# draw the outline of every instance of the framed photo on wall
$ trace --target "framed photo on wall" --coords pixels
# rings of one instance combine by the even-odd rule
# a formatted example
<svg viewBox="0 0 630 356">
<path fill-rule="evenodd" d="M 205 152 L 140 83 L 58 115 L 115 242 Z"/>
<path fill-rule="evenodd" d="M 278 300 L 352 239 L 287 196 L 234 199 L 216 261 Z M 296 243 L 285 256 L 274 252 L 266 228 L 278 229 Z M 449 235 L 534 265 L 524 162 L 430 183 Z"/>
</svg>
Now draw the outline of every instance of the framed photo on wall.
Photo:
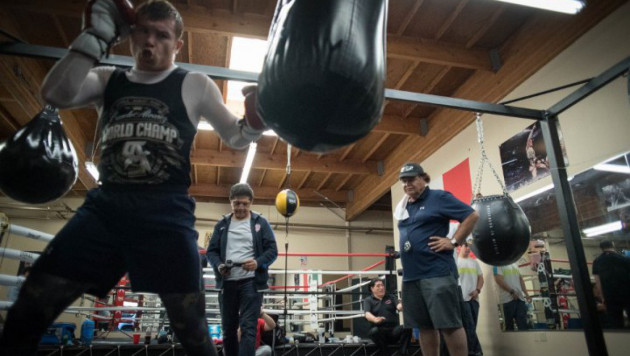
<svg viewBox="0 0 630 356">
<path fill-rule="evenodd" d="M 501 163 L 505 184 L 508 191 L 512 192 L 537 180 L 544 178 L 550 174 L 550 165 L 547 155 L 547 151 L 542 134 L 539 121 L 525 128 L 504 142 L 499 146 L 500 152 Z M 559 132 L 565 163 L 568 164 L 565 147 L 561 132 Z"/>
</svg>

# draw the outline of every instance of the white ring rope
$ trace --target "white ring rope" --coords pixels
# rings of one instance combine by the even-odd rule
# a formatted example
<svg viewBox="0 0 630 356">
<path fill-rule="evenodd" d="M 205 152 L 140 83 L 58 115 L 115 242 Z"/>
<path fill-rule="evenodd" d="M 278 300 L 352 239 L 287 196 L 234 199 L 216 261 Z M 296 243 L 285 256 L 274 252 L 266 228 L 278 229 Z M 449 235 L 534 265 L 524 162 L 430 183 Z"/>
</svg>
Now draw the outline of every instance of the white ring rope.
<svg viewBox="0 0 630 356">
<path fill-rule="evenodd" d="M 51 241 L 53 239 L 54 235 L 42 232 L 28 228 L 12 224 L 9 227 L 9 231 L 10 233 L 37 240 L 41 240 L 47 242 Z"/>
<path fill-rule="evenodd" d="M 25 279 L 25 277 L 21 276 L 17 276 L 0 274 L 0 285 L 9 286 L 21 286 Z"/>
<path fill-rule="evenodd" d="M 0 248 L 0 257 L 4 257 L 12 259 L 16 259 L 24 262 L 33 263 L 38 257 L 39 259 L 40 254 L 36 253 L 29 252 L 8 248 Z"/>
<path fill-rule="evenodd" d="M 397 271 L 381 270 L 358 271 L 346 270 L 287 270 L 286 273 L 289 274 L 318 274 L 341 275 L 353 274 L 356 275 L 397 275 Z M 269 269 L 268 272 L 270 274 L 285 274 L 285 271 L 282 269 Z M 213 272 L 213 268 L 204 268 L 202 272 Z M 204 276 L 214 276 L 209 274 L 208 275 L 204 274 Z"/>
<path fill-rule="evenodd" d="M 271 269 L 269 274 L 330 275 L 346 275 L 350 278 L 359 277 L 360 283 L 335 291 L 330 291 L 330 295 L 318 295 L 324 290 L 329 291 L 331 285 L 319 286 L 316 291 L 311 289 L 308 291 L 317 292 L 309 297 L 309 301 L 300 301 L 308 298 L 304 295 L 292 295 L 287 297 L 293 300 L 301 300 L 292 303 L 292 309 L 287 309 L 286 313 L 294 318 L 286 321 L 290 324 L 307 324 L 314 325 L 347 319 L 363 318 L 362 299 L 341 305 L 323 306 L 315 304 L 337 293 L 342 293 L 359 289 L 369 283 L 371 280 L 361 281 L 361 276 L 377 276 L 382 279 L 387 275 L 396 275 L 397 271 L 381 270 L 363 270 L 359 271 L 343 270 L 295 270 Z M 70 306 L 63 312 L 77 314 L 96 319 L 101 319 L 105 321 L 114 321 L 114 317 L 110 315 L 100 315 L 95 313 L 120 311 L 137 313 L 141 312 L 143 317 L 126 317 L 116 318 L 117 322 L 137 322 L 143 325 L 164 323 L 163 317 L 156 319 L 157 315 L 165 312 L 165 308 L 156 306 L 103 306 L 99 307 L 77 306 Z M 53 239 L 53 235 L 16 225 L 9 225 L 8 231 L 13 234 L 41 241 L 48 242 Z M 0 247 L 0 256 L 31 263 L 38 259 L 41 254 Z M 0 273 L 0 285 L 11 286 L 21 286 L 25 279 L 23 276 L 4 275 Z M 206 308 L 207 313 L 218 315 L 220 311 L 216 302 L 205 304 L 213 308 Z M 357 303 L 360 305 L 360 310 L 336 310 L 328 308 L 341 307 Z M 203 271 L 209 273 L 202 275 L 204 279 L 211 280 L 215 279 L 212 268 L 204 268 Z M 126 294 L 126 298 L 143 295 L 148 296 L 158 296 L 154 293 L 140 293 L 130 292 Z M 0 310 L 8 310 L 14 302 L 6 301 L 0 301 Z M 266 313 L 280 315 L 284 313 L 285 309 L 265 309 Z M 274 300 L 285 299 L 279 295 L 267 295 L 263 298 Z M 206 298 L 216 298 L 215 294 L 206 294 Z M 221 322 L 219 318 L 209 318 L 210 321 Z M 290 288 L 302 288 L 305 286 L 286 286 Z M 293 309 L 293 307 L 302 308 L 310 306 L 310 309 Z M 295 319 L 310 315 L 309 319 Z M 327 318 L 317 318 L 324 314 Z M 270 306 L 275 306 L 274 302 Z"/>
</svg>

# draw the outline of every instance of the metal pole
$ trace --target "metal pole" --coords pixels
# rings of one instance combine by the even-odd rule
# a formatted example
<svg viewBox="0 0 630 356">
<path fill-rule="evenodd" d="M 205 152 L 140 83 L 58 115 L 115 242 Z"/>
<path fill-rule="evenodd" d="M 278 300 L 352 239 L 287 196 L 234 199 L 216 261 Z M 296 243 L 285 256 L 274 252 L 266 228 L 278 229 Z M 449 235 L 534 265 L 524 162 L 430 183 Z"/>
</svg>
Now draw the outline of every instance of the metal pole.
<svg viewBox="0 0 630 356">
<path fill-rule="evenodd" d="M 547 150 L 547 155 L 551 165 L 551 174 L 554 185 L 557 205 L 562 226 L 576 292 L 588 350 L 590 356 L 604 356 L 608 355 L 600 321 L 597 314 L 596 306 L 580 232 L 573 195 L 567 178 L 567 174 L 558 131 L 559 123 L 557 116 L 550 116 L 540 122 L 544 140 Z"/>
</svg>

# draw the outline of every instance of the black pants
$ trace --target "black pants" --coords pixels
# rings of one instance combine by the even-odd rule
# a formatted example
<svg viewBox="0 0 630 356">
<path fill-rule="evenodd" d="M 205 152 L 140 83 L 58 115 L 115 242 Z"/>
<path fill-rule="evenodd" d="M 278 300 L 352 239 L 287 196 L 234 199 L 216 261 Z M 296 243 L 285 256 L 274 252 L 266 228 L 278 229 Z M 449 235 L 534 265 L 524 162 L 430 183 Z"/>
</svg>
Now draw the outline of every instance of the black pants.
<svg viewBox="0 0 630 356">
<path fill-rule="evenodd" d="M 621 303 L 606 302 L 606 312 L 608 319 L 608 327 L 616 329 L 624 328 L 625 326 L 624 318 L 623 314 L 624 310 L 630 317 L 630 301 L 626 301 Z"/>
<path fill-rule="evenodd" d="M 394 325 L 387 326 L 374 326 L 369 330 L 368 335 L 379 348 L 384 355 L 388 344 L 399 344 L 401 354 L 406 354 L 409 343 L 411 339 L 412 330 L 408 328 L 405 328 L 401 325 L 394 326 Z"/>
</svg>

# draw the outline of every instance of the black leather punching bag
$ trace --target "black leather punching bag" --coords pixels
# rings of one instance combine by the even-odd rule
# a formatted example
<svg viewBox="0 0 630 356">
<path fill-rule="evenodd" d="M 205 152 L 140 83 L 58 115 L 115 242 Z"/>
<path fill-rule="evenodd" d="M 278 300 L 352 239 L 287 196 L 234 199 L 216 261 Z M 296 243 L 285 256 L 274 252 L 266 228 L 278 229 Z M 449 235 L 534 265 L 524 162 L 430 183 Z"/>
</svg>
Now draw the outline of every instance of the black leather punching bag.
<svg viewBox="0 0 630 356">
<path fill-rule="evenodd" d="M 354 142 L 368 134 L 379 121 L 382 114 L 384 99 L 385 64 L 386 0 L 280 0 L 270 32 L 269 48 L 258 83 L 257 109 L 263 121 L 283 139 L 298 148 L 310 151 L 326 152 Z"/>
<path fill-rule="evenodd" d="M 492 195 L 474 199 L 471 206 L 477 211 L 480 217 L 472 233 L 473 243 L 471 248 L 476 256 L 485 263 L 496 266 L 503 266 L 516 262 L 527 250 L 531 235 L 531 228 L 528 220 L 522 209 L 507 195 Z"/>
<path fill-rule="evenodd" d="M 4 143 L 0 146 L 0 190 L 11 198 L 23 202 L 32 204 L 49 202 L 65 195 L 75 182 L 78 176 L 78 162 L 75 150 L 64 132 L 57 109 L 47 104 L 42 111 Z"/>
</svg>

